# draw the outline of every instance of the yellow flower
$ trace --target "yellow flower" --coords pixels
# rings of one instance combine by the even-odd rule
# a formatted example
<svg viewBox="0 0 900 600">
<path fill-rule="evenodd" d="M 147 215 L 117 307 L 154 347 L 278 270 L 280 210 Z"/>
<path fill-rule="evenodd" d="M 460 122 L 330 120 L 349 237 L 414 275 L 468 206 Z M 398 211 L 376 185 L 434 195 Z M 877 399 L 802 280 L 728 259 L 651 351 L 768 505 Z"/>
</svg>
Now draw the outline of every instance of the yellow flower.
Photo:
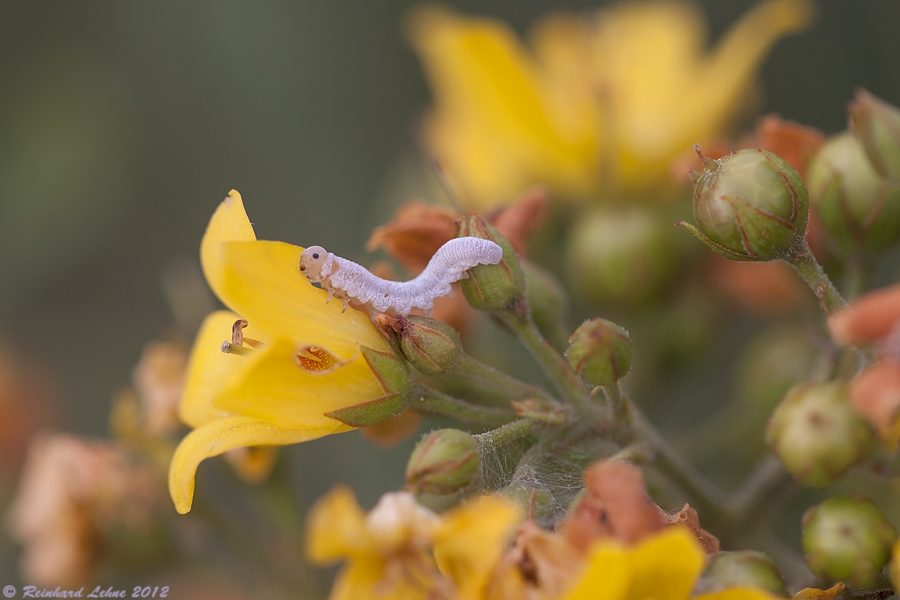
<svg viewBox="0 0 900 600">
<path fill-rule="evenodd" d="M 382 600 L 395 599 L 466 600 L 480 598 L 490 572 L 502 552 L 503 544 L 519 516 L 518 511 L 506 502 L 494 497 L 485 497 L 476 502 L 468 503 L 440 517 L 416 503 L 412 495 L 405 492 L 385 494 L 369 514 L 365 515 L 348 489 L 340 486 L 319 500 L 310 511 L 307 529 L 307 554 L 316 564 L 330 564 L 345 558 L 348 563 L 339 574 L 330 595 L 330 600 L 347 600 L 361 598 Z"/>
<path fill-rule="evenodd" d="M 178 444 L 169 469 L 169 490 L 179 514 L 190 511 L 196 470 L 202 460 L 239 447 L 292 444 L 350 430 L 351 426 L 326 415 L 359 404 L 369 403 L 391 396 L 360 350 L 362 346 L 387 354 L 390 350 L 365 313 L 350 309 L 342 315 L 340 302 L 325 304 L 325 292 L 312 286 L 298 271 L 298 261 L 303 248 L 276 241 L 257 241 L 239 194 L 233 190 L 215 211 L 201 243 L 201 260 L 205 277 L 216 295 L 234 312 L 218 311 L 208 316 L 198 334 L 190 358 L 184 394 L 179 409 L 179 417 L 194 429 Z M 223 342 L 232 339 L 232 325 L 240 318 L 250 323 L 243 331 L 245 341 L 258 347 L 241 346 L 238 353 L 222 353 Z"/>
<path fill-rule="evenodd" d="M 584 573 L 566 596 L 564 600 L 687 600 L 704 566 L 704 555 L 686 528 L 672 527 L 657 535 L 650 536 L 638 545 L 631 547 L 605 541 L 598 544 L 589 552 Z M 698 596 L 692 600 L 774 600 L 773 596 L 761 590 L 746 588 L 732 588 L 722 591 Z"/>
<path fill-rule="evenodd" d="M 506 25 L 493 19 L 464 17 L 440 8 L 428 7 L 415 12 L 410 20 L 411 37 L 433 91 L 436 103 L 425 124 L 425 139 L 432 153 L 462 185 L 465 201 L 480 207 L 509 203 L 527 188 L 541 182 L 563 196 L 590 196 L 602 191 L 647 192 L 668 181 L 671 160 L 695 143 L 726 134 L 753 92 L 754 76 L 761 61 L 778 38 L 806 27 L 814 10 L 810 0 L 766 0 L 747 13 L 722 39 L 714 50 L 706 51 L 703 19 L 695 5 L 681 2 L 626 3 L 599 12 L 594 20 L 559 14 L 541 20 L 532 32 L 529 51 Z"/>
</svg>

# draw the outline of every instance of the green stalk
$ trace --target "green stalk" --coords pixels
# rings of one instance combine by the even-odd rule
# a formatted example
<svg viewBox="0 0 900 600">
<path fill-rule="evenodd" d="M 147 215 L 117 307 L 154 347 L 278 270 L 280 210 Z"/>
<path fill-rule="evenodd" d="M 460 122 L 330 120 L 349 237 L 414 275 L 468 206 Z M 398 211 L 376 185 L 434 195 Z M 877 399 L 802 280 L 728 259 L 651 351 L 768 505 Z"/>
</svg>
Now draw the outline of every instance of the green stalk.
<svg viewBox="0 0 900 600">
<path fill-rule="evenodd" d="M 826 274 L 813 255 L 805 239 L 785 260 L 796 270 L 809 286 L 818 299 L 825 313 L 829 317 L 839 310 L 846 307 L 846 302 Z"/>
<path fill-rule="evenodd" d="M 417 399 L 409 407 L 450 417 L 455 419 L 491 427 L 502 426 L 515 420 L 516 416 L 513 411 L 505 409 L 475 405 L 427 387 L 422 387 Z"/>
<path fill-rule="evenodd" d="M 462 352 L 459 364 L 453 371 L 475 378 L 495 388 L 519 399 L 530 398 L 538 398 L 546 400 L 553 400 L 552 396 L 538 386 L 527 384 Z"/>
<path fill-rule="evenodd" d="M 512 332 L 514 333 L 538 363 L 551 381 L 564 400 L 575 406 L 585 414 L 593 414 L 594 408 L 587 396 L 585 387 L 563 356 L 546 341 L 530 318 L 522 318 L 510 311 L 495 311 L 494 316 Z"/>
<path fill-rule="evenodd" d="M 518 419 L 518 420 L 508 423 L 496 429 L 479 434 L 474 435 L 479 447 L 485 449 L 494 449 L 513 441 L 532 434 L 540 428 L 540 424 L 529 419 Z"/>
<path fill-rule="evenodd" d="M 679 453 L 674 449 L 632 403 L 628 402 L 635 433 L 654 450 L 654 465 L 668 478 L 690 497 L 691 503 L 701 515 L 723 525 L 729 523 L 731 517 L 726 510 L 727 498 L 725 494 L 711 483 L 700 473 Z"/>
<path fill-rule="evenodd" d="M 847 303 L 835 287 L 813 255 L 805 240 L 794 249 L 790 256 L 784 259 L 797 271 L 810 287 L 818 299 L 828 318 L 840 310 L 846 308 Z M 860 369 L 864 369 L 874 361 L 874 354 L 871 348 L 857 347 Z"/>
</svg>

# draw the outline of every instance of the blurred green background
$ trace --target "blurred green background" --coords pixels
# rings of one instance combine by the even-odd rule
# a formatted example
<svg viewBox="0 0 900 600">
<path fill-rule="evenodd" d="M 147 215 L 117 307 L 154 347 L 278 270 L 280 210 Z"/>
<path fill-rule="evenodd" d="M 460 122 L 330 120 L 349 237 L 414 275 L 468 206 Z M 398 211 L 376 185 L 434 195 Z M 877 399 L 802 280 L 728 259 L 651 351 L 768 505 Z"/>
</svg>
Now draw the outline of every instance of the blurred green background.
<svg viewBox="0 0 900 600">
<path fill-rule="evenodd" d="M 46 363 L 63 395 L 57 428 L 87 436 L 105 437 L 110 397 L 128 378 L 144 344 L 174 326 L 163 288 L 163 273 L 198 265 L 198 243 L 213 209 L 232 187 L 241 191 L 259 238 L 325 246 L 343 256 L 365 260 L 364 244 L 372 227 L 394 206 L 410 198 L 392 197 L 394 175 L 405 157 L 417 152 L 416 123 L 429 97 L 416 59 L 402 38 L 401 19 L 413 2 L 392 0 L 312 2 L 219 0 L 203 2 L 0 2 L 0 340 Z M 762 109 L 832 132 L 845 128 L 844 108 L 857 85 L 900 105 L 900 4 L 895 0 L 821 1 L 818 21 L 809 32 L 780 41 L 761 71 L 765 93 Z M 400 486 L 408 445 L 376 453 L 354 433 L 290 449 L 298 466 L 298 489 L 307 502 L 338 481 L 352 480 L 362 502 L 370 505 L 382 491 Z M 470 1 L 449 3 L 463 12 L 498 16 L 524 33 L 532 21 L 550 9 L 597 7 L 598 2 L 553 3 L 535 0 Z M 755 2 L 705 0 L 712 36 L 717 36 Z M 0 576 L 12 572 L 11 552 L 0 553 Z"/>
</svg>

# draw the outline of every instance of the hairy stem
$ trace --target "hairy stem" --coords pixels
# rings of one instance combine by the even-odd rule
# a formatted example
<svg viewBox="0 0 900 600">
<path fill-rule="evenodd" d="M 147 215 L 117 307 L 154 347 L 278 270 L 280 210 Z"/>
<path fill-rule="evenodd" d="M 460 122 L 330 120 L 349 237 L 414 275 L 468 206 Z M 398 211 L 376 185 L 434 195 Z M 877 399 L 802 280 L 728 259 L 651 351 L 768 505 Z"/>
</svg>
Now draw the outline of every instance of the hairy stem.
<svg viewBox="0 0 900 600">
<path fill-rule="evenodd" d="M 448 416 L 463 421 L 494 427 L 505 425 L 515 420 L 516 416 L 513 411 L 499 408 L 478 406 L 424 386 L 420 390 L 418 400 L 411 405 L 412 408 Z"/>
<path fill-rule="evenodd" d="M 781 499 L 797 488 L 796 484 L 793 478 L 783 467 L 778 459 L 770 455 L 761 462 L 732 496 L 729 505 L 732 523 L 737 527 L 752 529 L 752 524 L 756 521 L 767 511 L 773 509 L 774 505 L 773 498 Z"/>
<path fill-rule="evenodd" d="M 807 243 L 803 241 L 786 260 L 800 275 L 804 279 L 818 299 L 827 316 L 830 316 L 846 306 L 846 302 L 826 274 L 813 255 Z"/>
<path fill-rule="evenodd" d="M 538 386 L 527 384 L 464 353 L 463 352 L 459 364 L 454 371 L 477 379 L 498 390 L 504 391 L 509 395 L 518 398 L 539 398 L 552 401 L 552 396 Z"/>
<path fill-rule="evenodd" d="M 674 449 L 632 403 L 628 402 L 632 423 L 638 438 L 642 439 L 654 450 L 654 466 L 687 494 L 700 514 L 722 524 L 729 523 L 729 516 L 726 510 L 727 498 L 725 494 L 711 483 L 700 473 L 679 453 Z"/>
<path fill-rule="evenodd" d="M 797 271 L 810 287 L 818 299 L 827 317 L 846 307 L 847 303 L 835 287 L 813 255 L 805 239 L 785 260 Z M 860 369 L 864 369 L 874 361 L 874 354 L 870 348 L 858 347 L 857 351 Z"/>
<path fill-rule="evenodd" d="M 538 430 L 542 426 L 538 423 L 529 419 L 518 419 L 518 420 L 508 423 L 496 429 L 479 434 L 473 435 L 481 449 L 493 449 L 531 434 Z"/>
<path fill-rule="evenodd" d="M 560 394 L 562 398 L 586 413 L 591 414 L 593 410 L 584 385 L 571 368 L 566 359 L 545 340 L 533 322 L 531 318 L 522 318 L 511 311 L 495 311 L 494 316 L 512 332 L 514 333 L 538 363 Z"/>
</svg>

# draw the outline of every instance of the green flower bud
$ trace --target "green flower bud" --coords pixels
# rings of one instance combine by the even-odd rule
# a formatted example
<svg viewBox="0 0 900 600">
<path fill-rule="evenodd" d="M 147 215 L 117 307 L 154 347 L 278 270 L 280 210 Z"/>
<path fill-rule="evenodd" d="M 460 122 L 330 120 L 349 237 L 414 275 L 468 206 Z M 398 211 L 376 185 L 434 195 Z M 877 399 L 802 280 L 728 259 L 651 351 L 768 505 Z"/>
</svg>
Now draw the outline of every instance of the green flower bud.
<svg viewBox="0 0 900 600">
<path fill-rule="evenodd" d="M 446 323 L 435 319 L 413 315 L 405 318 L 400 317 L 399 343 L 403 353 L 409 362 L 417 369 L 427 375 L 437 376 L 454 369 L 459 362 L 462 351 L 461 341 L 456 330 Z"/>
<path fill-rule="evenodd" d="M 782 597 L 788 596 L 781 574 L 773 562 L 766 554 L 755 551 L 740 551 L 738 552 L 720 552 L 711 558 L 705 571 L 695 589 L 696 593 L 711 593 L 730 588 L 743 587 L 762 589 Z"/>
<path fill-rule="evenodd" d="M 830 139 L 821 149 L 814 159 L 809 169 L 810 195 L 811 202 L 817 211 L 826 230 L 845 253 L 864 251 L 871 253 L 881 253 L 893 246 L 900 238 L 900 185 L 890 183 L 878 175 L 867 158 L 862 145 L 856 137 L 847 131 Z"/>
<path fill-rule="evenodd" d="M 524 274 L 512 244 L 491 225 L 476 215 L 473 214 L 459 222 L 458 237 L 472 236 L 493 241 L 503 247 L 503 258 L 498 265 L 478 265 L 469 270 L 469 277 L 460 281 L 460 286 L 466 298 L 473 307 L 482 310 L 500 310 L 509 308 L 524 297 L 525 283 Z"/>
<path fill-rule="evenodd" d="M 534 322 L 544 336 L 554 343 L 565 344 L 565 330 L 563 326 L 567 309 L 567 298 L 562 286 L 552 274 L 528 260 L 522 260 L 521 264 L 526 278 L 526 295 Z"/>
<path fill-rule="evenodd" d="M 841 381 L 822 384 L 804 384 L 791 389 L 776 409 L 767 423 L 766 440 L 771 450 L 800 483 L 814 488 L 830 484 L 840 477 L 852 466 L 866 459 L 875 447 L 875 436 L 869 424 L 850 406 L 848 386 Z"/>
<path fill-rule="evenodd" d="M 566 357 L 575 372 L 588 383 L 594 386 L 608 386 L 614 384 L 629 371 L 633 357 L 633 349 L 627 330 L 608 320 L 598 318 L 583 323 L 570 337 Z"/>
<path fill-rule="evenodd" d="M 891 548 L 897 538 L 897 532 L 870 499 L 860 496 L 831 498 L 822 503 L 807 510 L 802 517 L 802 541 L 806 562 L 815 574 L 858 587 L 865 587 L 873 584 L 890 557 Z"/>
<path fill-rule="evenodd" d="M 671 226 L 671 220 L 648 208 L 637 206 L 600 206 L 578 219 L 570 233 L 565 262 L 568 280 L 580 295 L 596 303 L 606 303 L 629 307 L 656 297 L 677 275 L 679 262 L 683 253 Z"/>
<path fill-rule="evenodd" d="M 693 211 L 698 227 L 681 222 L 700 240 L 717 253 L 729 259 L 745 261 L 768 261 L 786 257 L 803 242 L 808 216 L 808 194 L 800 176 L 788 163 L 773 153 L 759 149 L 744 149 L 718 160 L 714 160 L 701 156 L 707 169 L 699 177 L 694 192 Z"/>
<path fill-rule="evenodd" d="M 481 461 L 476 442 L 472 434 L 456 429 L 440 429 L 427 434 L 415 447 L 410 457 L 406 471 L 407 488 L 415 494 L 428 493 L 442 495 L 448 495 L 468 487 L 477 477 L 480 471 Z"/>
<path fill-rule="evenodd" d="M 329 417 L 335 419 L 353 427 L 362 427 L 372 425 L 398 415 L 407 407 L 413 387 L 413 382 L 406 366 L 403 361 L 393 354 L 373 350 L 362 346 L 361 351 L 384 393 L 383 397 L 360 404 L 325 413 Z"/>
<path fill-rule="evenodd" d="M 553 522 L 555 515 L 555 505 L 552 495 L 545 489 L 533 483 L 521 480 L 515 480 L 506 487 L 499 491 L 499 494 L 519 506 L 526 518 L 542 525 L 549 525 Z"/>
<path fill-rule="evenodd" d="M 860 141 L 871 164 L 882 177 L 900 184 L 900 108 L 884 101 L 860 87 L 857 91 L 856 97 L 848 107 L 850 127 Z"/>
</svg>

